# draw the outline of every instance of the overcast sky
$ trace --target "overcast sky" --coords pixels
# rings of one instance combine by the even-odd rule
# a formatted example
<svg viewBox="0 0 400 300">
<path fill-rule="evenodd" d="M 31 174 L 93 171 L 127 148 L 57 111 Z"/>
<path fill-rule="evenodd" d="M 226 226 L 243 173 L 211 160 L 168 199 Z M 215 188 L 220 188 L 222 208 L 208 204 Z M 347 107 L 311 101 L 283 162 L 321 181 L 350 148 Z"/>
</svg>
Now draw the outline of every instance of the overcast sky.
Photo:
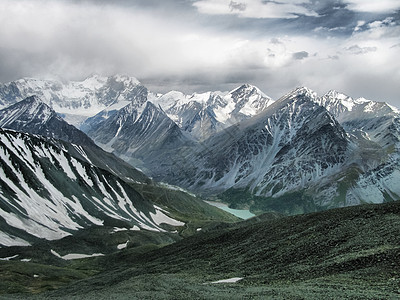
<svg viewBox="0 0 400 300">
<path fill-rule="evenodd" d="M 57 78 L 68 80 L 80 80 L 92 74 L 111 75 L 116 73 L 134 76 L 155 92 L 164 92 L 175 89 L 188 93 L 215 90 L 227 91 L 245 83 L 253 84 L 275 99 L 299 86 L 306 86 L 322 94 L 333 88 L 354 97 L 363 97 L 379 101 L 386 101 L 400 108 L 400 0 L 394 0 L 290 0 L 267 1 L 263 0 L 135 0 L 119 1 L 85 0 L 0 0 L 0 82 L 7 82 L 24 77 Z"/>
</svg>

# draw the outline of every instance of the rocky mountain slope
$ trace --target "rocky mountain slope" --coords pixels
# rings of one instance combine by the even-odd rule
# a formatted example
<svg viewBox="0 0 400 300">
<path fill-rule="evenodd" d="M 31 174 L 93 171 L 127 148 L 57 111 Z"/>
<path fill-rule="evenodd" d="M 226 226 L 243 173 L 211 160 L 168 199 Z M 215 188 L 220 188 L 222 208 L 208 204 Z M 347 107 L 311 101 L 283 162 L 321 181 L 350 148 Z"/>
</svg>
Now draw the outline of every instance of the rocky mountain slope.
<svg viewBox="0 0 400 300">
<path fill-rule="evenodd" d="M 167 160 L 169 151 L 174 150 L 192 141 L 185 136 L 177 125 L 166 115 L 164 111 L 149 101 L 142 107 L 138 108 L 135 103 L 132 103 L 122 109 L 109 118 L 105 120 L 92 130 L 87 132 L 102 148 L 114 153 L 134 165 L 147 170 L 152 170 L 149 174 L 155 174 L 161 169 L 157 166 Z"/>
<path fill-rule="evenodd" d="M 400 150 L 400 114 L 397 108 L 391 106 L 384 102 L 379 102 L 363 99 L 355 99 L 334 91 L 330 91 L 329 93 L 317 99 L 317 103 L 325 107 L 335 115 L 344 128 L 352 137 L 357 146 L 354 157 L 360 170 L 357 175 L 353 176 L 349 189 L 346 194 L 346 198 L 349 204 L 357 204 L 365 201 L 379 203 L 386 201 L 399 200 L 400 190 L 397 185 L 400 173 L 400 162 L 399 158 Z"/>
<path fill-rule="evenodd" d="M 348 167 L 351 163 L 351 151 L 353 144 L 342 127 L 329 112 L 312 100 L 316 96 L 310 89 L 300 88 L 283 97 L 258 115 L 248 120 L 236 124 L 204 141 L 200 146 L 196 147 L 182 164 L 173 164 L 172 169 L 175 174 L 183 174 L 179 176 L 168 176 L 178 184 L 198 192 L 213 194 L 229 191 L 226 201 L 237 204 L 248 205 L 254 200 L 251 195 L 260 197 L 270 204 L 283 195 L 297 191 L 314 190 L 332 182 L 334 177 Z M 298 206 L 301 212 L 301 206 L 308 206 L 315 208 L 323 205 L 314 199 L 298 199 Z M 178 151 L 176 156 L 180 157 L 185 155 Z M 293 213 L 296 209 L 292 207 L 288 212 Z M 235 203 L 237 198 L 241 198 L 241 203 Z"/>
<path fill-rule="evenodd" d="M 35 134 L 68 142 L 63 146 L 68 148 L 68 151 L 81 159 L 111 172 L 120 177 L 134 181 L 145 182 L 149 180 L 147 176 L 132 167 L 122 160 L 111 154 L 106 152 L 99 147 L 84 133 L 68 123 L 57 114 L 54 110 L 44 103 L 37 96 L 31 96 L 0 111 L 0 127 L 28 133 Z"/>
<path fill-rule="evenodd" d="M 255 116 L 246 118 L 224 129 L 222 125 L 212 133 L 210 137 L 202 140 L 186 134 L 182 125 L 184 119 L 172 114 L 174 106 L 179 107 L 188 114 L 192 112 L 194 103 L 188 104 L 182 100 L 179 105 L 172 99 L 165 102 L 170 114 L 159 111 L 165 120 L 169 118 L 169 125 L 174 120 L 182 126 L 174 126 L 176 132 L 170 136 L 162 135 L 172 142 L 167 147 L 161 146 L 155 151 L 144 151 L 140 153 L 140 149 L 151 149 L 146 143 L 164 139 L 151 139 L 147 133 L 143 148 L 141 133 L 129 130 L 132 135 L 117 135 L 119 121 L 109 119 L 99 131 L 103 136 L 108 128 L 115 128 L 106 141 L 111 141 L 115 145 L 124 145 L 121 152 L 115 151 L 125 159 L 138 158 L 150 175 L 157 179 L 172 183 L 207 196 L 217 195 L 230 204 L 239 207 L 250 207 L 255 211 L 275 210 L 291 214 L 370 202 L 379 203 L 389 200 L 399 200 L 399 192 L 395 183 L 398 178 L 399 165 L 398 161 L 399 115 L 396 109 L 386 104 L 362 99 L 353 99 L 342 94 L 332 91 L 321 97 L 306 88 L 298 88 L 265 108 Z M 138 137 L 139 145 L 134 142 L 127 148 L 124 139 L 131 141 Z M 209 94 L 210 101 L 216 103 L 215 98 L 221 96 Z M 218 124 L 216 118 L 205 124 Z M 153 128 L 140 125 L 152 132 L 156 132 Z"/>
<path fill-rule="evenodd" d="M 51 240 L 61 238 L 72 233 L 77 230 L 94 225 L 101 225 L 108 220 L 116 220 L 130 225 L 133 230 L 145 229 L 159 231 L 165 230 L 159 226 L 162 222 L 180 227 L 183 223 L 168 217 L 163 210 L 144 198 L 123 180 L 110 173 L 71 155 L 63 144 L 53 140 L 9 130 L 0 129 L 0 184 L 1 188 L 0 199 L 1 235 L 0 244 L 4 246 L 17 245 L 26 245 L 33 241 L 43 238 Z"/>
<path fill-rule="evenodd" d="M 92 140 L 75 127 L 69 124 L 58 115 L 54 110 L 44 103 L 36 96 L 31 96 L 12 105 L 0 111 L 0 127 L 7 128 L 54 138 L 81 145 L 95 146 Z"/>
</svg>

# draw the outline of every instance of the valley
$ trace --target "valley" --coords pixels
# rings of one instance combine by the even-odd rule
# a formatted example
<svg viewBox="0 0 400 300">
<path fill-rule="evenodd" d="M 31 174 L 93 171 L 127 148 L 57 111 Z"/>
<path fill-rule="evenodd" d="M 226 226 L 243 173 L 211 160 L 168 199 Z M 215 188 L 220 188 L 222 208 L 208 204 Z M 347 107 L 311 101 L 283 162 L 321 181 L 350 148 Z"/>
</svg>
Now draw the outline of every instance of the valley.
<svg viewBox="0 0 400 300">
<path fill-rule="evenodd" d="M 399 295 L 399 274 L 400 186 L 400 111 L 386 103 L 359 98 L 355 99 L 334 90 L 320 96 L 307 87 L 297 87 L 275 101 L 255 86 L 246 83 L 228 92 L 211 91 L 187 95 L 178 91 L 159 94 L 150 91 L 135 78 L 119 75 L 104 77 L 95 75 L 82 81 L 60 82 L 55 80 L 21 79 L 0 86 L 0 299 L 95 299 L 119 298 L 124 299 L 238 299 L 245 298 L 299 299 L 343 298 L 358 299 L 396 299 Z"/>
</svg>

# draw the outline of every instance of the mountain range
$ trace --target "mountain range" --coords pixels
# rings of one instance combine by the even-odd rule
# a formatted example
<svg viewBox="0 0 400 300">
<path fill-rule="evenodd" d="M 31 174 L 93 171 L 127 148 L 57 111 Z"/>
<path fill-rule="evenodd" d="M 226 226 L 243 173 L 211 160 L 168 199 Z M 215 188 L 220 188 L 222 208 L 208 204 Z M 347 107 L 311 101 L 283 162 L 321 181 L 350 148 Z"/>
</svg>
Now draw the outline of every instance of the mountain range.
<svg viewBox="0 0 400 300">
<path fill-rule="evenodd" d="M 42 101 L 57 112 L 52 119 L 63 117 L 68 120 L 77 115 L 81 123 L 73 123 L 84 131 L 97 145 L 123 159 L 157 181 L 162 181 L 179 186 L 206 197 L 217 197 L 233 207 L 246 207 L 256 212 L 273 210 L 289 214 L 320 210 L 363 203 L 379 203 L 399 198 L 400 192 L 395 184 L 399 173 L 399 110 L 385 103 L 368 100 L 363 98 L 355 99 L 333 90 L 320 97 L 308 88 L 297 88 L 275 101 L 254 86 L 245 84 L 229 92 L 210 92 L 188 95 L 175 91 L 160 95 L 150 92 L 136 78 L 117 75 L 108 78 L 93 76 L 81 82 L 66 83 L 26 79 L 2 85 L 0 91 L 3 107 L 3 125 L 15 114 L 10 110 L 21 102 L 23 96 L 36 92 Z M 79 137 L 82 133 L 70 132 L 71 139 L 63 137 L 70 142 Z M 30 117 L 14 115 L 25 124 Z M 15 124 L 10 127 L 18 131 L 22 125 Z M 63 128 L 56 137 L 63 139 L 61 132 L 67 131 Z M 55 131 L 57 126 L 50 126 Z"/>
<path fill-rule="evenodd" d="M 344 297 L 360 299 L 395 298 L 398 294 L 398 235 L 400 160 L 400 111 L 386 103 L 353 98 L 333 90 L 321 96 L 306 87 L 297 88 L 274 101 L 255 86 L 244 84 L 229 92 L 215 91 L 188 95 L 174 90 L 162 95 L 151 92 L 135 78 L 117 75 L 109 77 L 93 76 L 81 82 L 63 82 L 55 80 L 23 79 L 0 85 L 0 259 L 0 298 L 88 298 L 105 299 L 110 297 L 163 299 L 212 298 L 225 299 L 255 297 L 320 299 Z M 232 208 L 248 209 L 258 216 L 242 222 L 232 215 L 208 204 L 204 199 L 224 202 Z"/>
</svg>

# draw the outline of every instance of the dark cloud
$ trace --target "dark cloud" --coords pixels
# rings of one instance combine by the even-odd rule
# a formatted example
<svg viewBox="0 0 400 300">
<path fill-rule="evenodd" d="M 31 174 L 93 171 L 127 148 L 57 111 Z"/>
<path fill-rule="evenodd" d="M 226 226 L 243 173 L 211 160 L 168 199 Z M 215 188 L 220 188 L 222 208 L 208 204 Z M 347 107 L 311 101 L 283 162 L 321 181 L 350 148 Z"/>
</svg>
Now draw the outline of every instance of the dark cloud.
<svg viewBox="0 0 400 300">
<path fill-rule="evenodd" d="M 245 11 L 247 6 L 246 3 L 237 2 L 233 1 L 232 0 L 229 4 L 229 9 L 230 7 L 231 11 Z"/>
<path fill-rule="evenodd" d="M 337 55 L 330 55 L 329 54 L 328 59 L 336 60 L 339 60 L 341 58 Z"/>
<path fill-rule="evenodd" d="M 271 44 L 282 44 L 282 42 L 277 38 L 272 38 L 270 41 Z"/>
<path fill-rule="evenodd" d="M 371 52 L 375 52 L 377 51 L 377 47 L 361 47 L 358 45 L 353 45 L 344 49 L 346 50 L 346 51 L 351 53 L 352 54 L 358 55 L 365 54 Z"/>
<path fill-rule="evenodd" d="M 307 58 L 309 55 L 309 53 L 305 51 L 301 51 L 299 52 L 293 53 L 293 58 L 296 60 L 301 60 Z"/>
</svg>

